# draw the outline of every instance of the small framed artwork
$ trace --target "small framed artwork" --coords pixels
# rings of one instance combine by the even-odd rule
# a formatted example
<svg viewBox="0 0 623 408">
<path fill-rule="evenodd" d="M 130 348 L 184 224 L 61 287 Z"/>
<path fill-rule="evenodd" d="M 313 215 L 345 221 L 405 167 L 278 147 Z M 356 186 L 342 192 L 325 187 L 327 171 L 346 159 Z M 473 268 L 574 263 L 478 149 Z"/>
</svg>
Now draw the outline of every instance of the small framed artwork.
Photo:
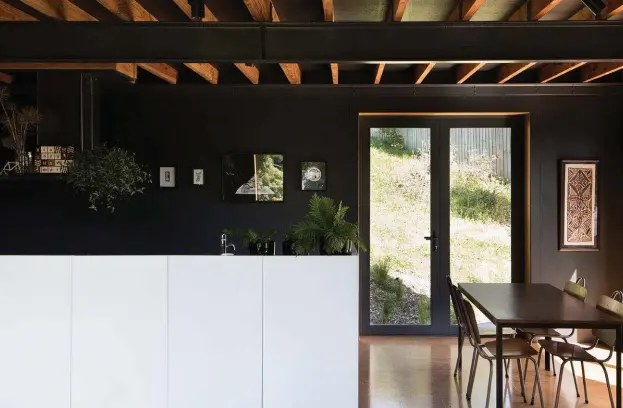
<svg viewBox="0 0 623 408">
<path fill-rule="evenodd" d="M 173 167 L 160 167 L 160 187 L 175 187 L 175 168 Z"/>
<path fill-rule="evenodd" d="M 193 169 L 193 184 L 196 185 L 203 185 L 204 183 L 204 173 L 203 169 Z"/>
<path fill-rule="evenodd" d="M 564 251 L 599 251 L 598 184 L 598 160 L 562 160 L 560 166 L 560 177 L 561 189 L 560 193 L 559 250 Z"/>
<path fill-rule="evenodd" d="M 284 202 L 284 156 L 280 154 L 250 154 L 242 153 L 240 154 L 225 154 L 222 158 L 222 187 L 223 201 L 237 203 L 266 202 Z"/>
<path fill-rule="evenodd" d="M 326 163 L 315 161 L 313 162 L 302 162 L 301 171 L 301 186 L 303 191 L 324 191 L 326 188 Z"/>
</svg>

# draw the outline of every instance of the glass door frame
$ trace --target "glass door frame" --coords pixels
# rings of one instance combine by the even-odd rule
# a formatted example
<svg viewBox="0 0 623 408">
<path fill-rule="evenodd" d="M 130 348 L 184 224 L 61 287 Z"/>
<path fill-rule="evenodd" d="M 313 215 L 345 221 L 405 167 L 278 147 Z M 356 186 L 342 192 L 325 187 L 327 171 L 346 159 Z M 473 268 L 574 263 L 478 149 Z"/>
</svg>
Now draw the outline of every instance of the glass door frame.
<svg viewBox="0 0 623 408">
<path fill-rule="evenodd" d="M 423 234 L 436 234 L 439 249 L 431 252 L 431 280 L 430 301 L 431 325 L 371 325 L 370 320 L 370 252 L 361 252 L 359 256 L 360 272 L 360 335 L 456 335 L 456 326 L 450 324 L 450 298 L 445 277 L 450 273 L 450 128 L 511 127 L 511 171 L 513 178 L 511 189 L 511 282 L 524 282 L 526 275 L 526 227 L 528 220 L 526 216 L 526 196 L 528 173 L 526 155 L 528 148 L 525 129 L 525 115 L 504 116 L 445 116 L 359 116 L 359 199 L 358 214 L 361 237 L 369 248 L 370 238 L 370 129 L 375 128 L 431 128 L 431 231 L 422 231 Z"/>
</svg>

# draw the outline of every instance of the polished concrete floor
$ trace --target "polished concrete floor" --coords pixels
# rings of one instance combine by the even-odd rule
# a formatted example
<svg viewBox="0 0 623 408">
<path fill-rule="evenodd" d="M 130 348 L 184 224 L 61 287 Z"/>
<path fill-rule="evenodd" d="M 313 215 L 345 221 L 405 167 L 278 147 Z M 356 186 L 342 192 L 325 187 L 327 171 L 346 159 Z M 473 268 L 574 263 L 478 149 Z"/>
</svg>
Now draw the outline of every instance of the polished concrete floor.
<svg viewBox="0 0 623 408">
<path fill-rule="evenodd" d="M 465 399 L 472 349 L 469 345 L 465 347 L 462 374 L 455 379 L 452 374 L 457 353 L 456 338 L 412 337 L 401 338 L 368 337 L 360 339 L 360 351 L 359 408 L 414 408 L 485 407 L 488 375 L 488 362 L 479 361 L 471 403 Z M 570 369 L 567 363 L 563 379 L 559 408 L 584 407 L 609 408 L 610 404 L 603 372 L 599 366 L 586 364 L 586 372 L 589 403 L 585 405 L 581 377 L 577 377 L 581 396 L 577 399 Z M 506 381 L 505 392 L 505 407 L 529 407 L 530 396 L 526 405 L 521 397 L 516 364 L 513 364 L 510 379 Z M 558 378 L 540 368 L 545 407 L 553 407 Z M 535 370 L 529 369 L 527 380 L 528 388 L 531 393 Z M 495 407 L 495 391 L 492 390 L 490 407 Z M 614 369 L 608 368 L 610 379 L 615 382 Z M 576 373 L 581 376 L 580 366 L 576 364 Z M 495 389 L 495 376 L 491 387 Z M 534 406 L 539 408 L 538 398 Z"/>
</svg>

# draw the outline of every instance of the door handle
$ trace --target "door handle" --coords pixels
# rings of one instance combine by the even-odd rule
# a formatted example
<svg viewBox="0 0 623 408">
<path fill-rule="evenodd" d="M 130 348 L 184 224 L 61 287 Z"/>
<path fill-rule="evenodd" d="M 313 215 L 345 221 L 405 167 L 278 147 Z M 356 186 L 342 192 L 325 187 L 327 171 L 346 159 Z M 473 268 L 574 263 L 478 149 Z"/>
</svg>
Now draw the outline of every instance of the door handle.
<svg viewBox="0 0 623 408">
<path fill-rule="evenodd" d="M 424 239 L 428 240 L 426 241 L 431 241 L 431 247 L 432 251 L 437 251 L 438 249 L 438 240 L 434 232 L 430 235 L 432 236 L 425 236 Z"/>
</svg>

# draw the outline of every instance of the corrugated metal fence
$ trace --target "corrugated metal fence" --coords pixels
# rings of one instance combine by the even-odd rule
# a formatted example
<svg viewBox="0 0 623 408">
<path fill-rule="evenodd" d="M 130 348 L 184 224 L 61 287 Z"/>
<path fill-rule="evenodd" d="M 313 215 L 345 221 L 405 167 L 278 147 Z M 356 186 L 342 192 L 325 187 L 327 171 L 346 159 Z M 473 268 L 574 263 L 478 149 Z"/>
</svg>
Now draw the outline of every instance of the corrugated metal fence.
<svg viewBox="0 0 623 408">
<path fill-rule="evenodd" d="M 511 128 L 452 128 L 450 134 L 450 146 L 455 161 L 460 164 L 467 163 L 477 157 L 487 156 L 493 158 L 492 172 L 500 177 L 511 180 Z M 430 152 L 430 129 L 422 128 L 394 128 L 403 138 L 406 149 L 411 151 Z M 383 129 L 374 127 L 371 131 L 371 137 L 376 138 L 384 137 Z"/>
</svg>

